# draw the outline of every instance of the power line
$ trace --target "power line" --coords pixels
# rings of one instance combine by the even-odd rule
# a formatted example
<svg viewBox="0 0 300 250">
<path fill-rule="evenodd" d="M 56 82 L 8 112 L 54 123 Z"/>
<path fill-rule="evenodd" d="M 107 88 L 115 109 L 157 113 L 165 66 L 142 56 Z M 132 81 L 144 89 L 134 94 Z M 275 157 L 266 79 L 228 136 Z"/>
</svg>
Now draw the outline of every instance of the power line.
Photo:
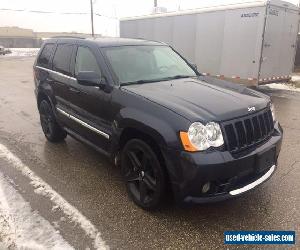
<svg viewBox="0 0 300 250">
<path fill-rule="evenodd" d="M 6 11 L 23 12 L 27 12 L 39 14 L 52 14 L 69 15 L 88 15 L 92 14 L 89 12 L 65 12 L 47 11 L 36 10 L 18 9 L 0 8 L 0 11 Z M 117 19 L 117 17 L 110 16 L 104 15 L 100 13 L 95 13 L 94 11 L 94 15 L 102 17 L 110 18 L 113 19 Z"/>
</svg>

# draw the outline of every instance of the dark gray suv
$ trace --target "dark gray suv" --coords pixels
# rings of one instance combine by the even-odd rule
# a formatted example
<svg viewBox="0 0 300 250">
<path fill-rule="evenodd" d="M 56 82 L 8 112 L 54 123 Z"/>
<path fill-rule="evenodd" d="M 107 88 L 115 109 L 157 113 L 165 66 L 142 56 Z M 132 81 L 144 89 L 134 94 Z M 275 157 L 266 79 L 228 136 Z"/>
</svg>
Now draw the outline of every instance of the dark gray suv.
<svg viewBox="0 0 300 250">
<path fill-rule="evenodd" d="M 120 166 L 128 192 L 133 201 L 144 209 L 151 209 L 159 206 L 167 195 L 173 195 L 177 201 L 194 202 L 206 202 L 222 200 L 240 195 L 252 189 L 267 180 L 275 171 L 282 140 L 282 130 L 275 116 L 274 108 L 268 96 L 245 87 L 199 74 L 196 69 L 174 50 L 166 44 L 151 41 L 127 39 L 93 39 L 50 39 L 45 42 L 40 51 L 34 66 L 35 90 L 42 128 L 47 139 L 52 142 L 59 142 L 69 135 L 93 147 L 101 153 L 109 157 Z"/>
</svg>

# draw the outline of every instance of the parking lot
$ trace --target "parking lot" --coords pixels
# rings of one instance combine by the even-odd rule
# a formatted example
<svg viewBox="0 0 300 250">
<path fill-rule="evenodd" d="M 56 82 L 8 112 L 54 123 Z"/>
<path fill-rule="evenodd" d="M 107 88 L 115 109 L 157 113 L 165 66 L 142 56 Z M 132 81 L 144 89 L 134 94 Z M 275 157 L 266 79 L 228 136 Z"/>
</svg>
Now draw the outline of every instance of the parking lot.
<svg viewBox="0 0 300 250">
<path fill-rule="evenodd" d="M 10 57 L 0 59 L 0 145 L 8 151 L 0 151 L 0 174 L 4 176 L 24 199 L 38 214 L 52 225 L 69 244 L 77 249 L 93 248 L 103 245 L 111 248 L 136 249 L 218 249 L 225 248 L 223 234 L 227 230 L 295 230 L 298 236 L 295 248 L 299 247 L 300 219 L 300 169 L 300 93 L 288 91 L 276 90 L 265 91 L 271 96 L 276 108 L 276 114 L 284 130 L 284 138 L 277 171 L 271 179 L 260 187 L 239 198 L 215 204 L 185 206 L 169 205 L 156 212 L 147 212 L 137 207 L 129 200 L 118 168 L 114 166 L 105 158 L 92 149 L 68 137 L 64 143 L 52 144 L 46 141 L 41 129 L 34 94 L 33 73 L 32 66 L 34 57 Z M 32 175 L 38 176 L 40 181 L 48 184 L 43 195 L 32 183 Z M 16 168 L 16 160 L 12 160 L 12 155 L 31 171 L 26 174 L 20 167 L 20 163 Z M 63 202 L 58 202 L 54 197 L 61 197 Z M 53 196 L 49 195 L 50 188 L 54 191 Z M 10 152 L 10 158 L 5 153 Z"/>
</svg>

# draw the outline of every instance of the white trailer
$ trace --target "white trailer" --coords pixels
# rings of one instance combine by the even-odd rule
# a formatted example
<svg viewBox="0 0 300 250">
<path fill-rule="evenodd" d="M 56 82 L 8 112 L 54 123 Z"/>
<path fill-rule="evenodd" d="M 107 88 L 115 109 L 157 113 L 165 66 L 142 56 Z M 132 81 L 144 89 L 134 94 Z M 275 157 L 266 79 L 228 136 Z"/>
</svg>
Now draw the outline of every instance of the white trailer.
<svg viewBox="0 0 300 250">
<path fill-rule="evenodd" d="M 120 24 L 120 36 L 128 38 L 141 38 L 165 42 L 173 47 L 190 61 L 198 66 L 198 70 L 204 74 L 233 79 L 240 79 L 240 82 L 253 83 L 259 83 L 279 81 L 284 81 L 290 78 L 294 65 L 299 19 L 299 8 L 293 4 L 278 0 L 270 0 L 228 5 L 176 12 L 165 13 L 121 19 Z"/>
</svg>

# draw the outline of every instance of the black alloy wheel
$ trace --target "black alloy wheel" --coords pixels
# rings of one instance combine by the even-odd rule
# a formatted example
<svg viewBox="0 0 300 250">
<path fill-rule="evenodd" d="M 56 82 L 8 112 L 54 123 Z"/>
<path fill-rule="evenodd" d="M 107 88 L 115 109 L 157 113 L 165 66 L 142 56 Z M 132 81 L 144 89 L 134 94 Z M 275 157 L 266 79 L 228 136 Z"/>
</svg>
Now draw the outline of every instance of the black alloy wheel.
<svg viewBox="0 0 300 250">
<path fill-rule="evenodd" d="M 64 140 L 67 135 L 65 131 L 60 127 L 56 121 L 54 114 L 50 105 L 46 100 L 42 100 L 39 106 L 40 120 L 42 128 L 43 131 L 45 136 L 49 141 L 54 142 L 59 142 L 63 140 Z"/>
<path fill-rule="evenodd" d="M 148 209 L 149 210 L 157 208 L 162 202 L 165 195 L 165 175 L 164 170 L 155 153 L 150 146 L 143 141 L 139 139 L 132 139 L 125 145 L 122 151 L 121 160 L 121 165 L 123 177 L 126 182 L 128 192 L 130 196 L 136 204 L 144 209 Z"/>
</svg>

